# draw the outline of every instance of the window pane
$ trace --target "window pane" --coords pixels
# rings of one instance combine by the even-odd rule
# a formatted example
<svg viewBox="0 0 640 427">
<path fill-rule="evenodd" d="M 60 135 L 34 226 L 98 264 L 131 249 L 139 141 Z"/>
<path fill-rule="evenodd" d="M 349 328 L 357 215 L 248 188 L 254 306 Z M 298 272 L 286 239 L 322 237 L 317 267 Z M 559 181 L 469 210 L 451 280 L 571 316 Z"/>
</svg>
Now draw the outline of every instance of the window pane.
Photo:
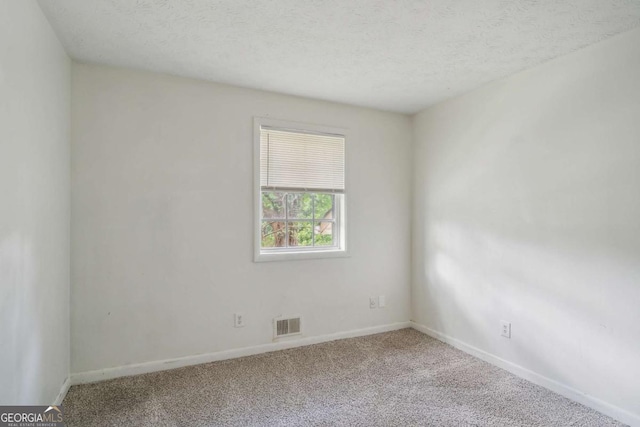
<svg viewBox="0 0 640 427">
<path fill-rule="evenodd" d="M 330 194 L 315 194 L 315 219 L 333 219 L 334 195 Z"/>
<path fill-rule="evenodd" d="M 263 221 L 261 227 L 261 246 L 266 248 L 269 247 L 286 247 L 285 232 L 285 222 L 275 221 L 273 222 Z"/>
<path fill-rule="evenodd" d="M 285 219 L 285 201 L 287 193 L 281 192 L 270 192 L 262 191 L 262 218 L 268 219 L 272 218 Z"/>
<path fill-rule="evenodd" d="M 310 193 L 288 193 L 288 214 L 289 218 L 294 219 L 313 219 L 313 195 Z"/>
<path fill-rule="evenodd" d="M 312 246 L 313 244 L 313 237 L 312 222 L 309 221 L 305 222 L 292 222 L 294 221 L 288 223 L 289 227 L 289 237 L 288 242 L 289 246 L 295 247 Z"/>
<path fill-rule="evenodd" d="M 334 235 L 333 233 L 334 223 L 330 222 L 316 222 L 314 227 L 315 237 L 315 246 L 334 246 Z"/>
</svg>

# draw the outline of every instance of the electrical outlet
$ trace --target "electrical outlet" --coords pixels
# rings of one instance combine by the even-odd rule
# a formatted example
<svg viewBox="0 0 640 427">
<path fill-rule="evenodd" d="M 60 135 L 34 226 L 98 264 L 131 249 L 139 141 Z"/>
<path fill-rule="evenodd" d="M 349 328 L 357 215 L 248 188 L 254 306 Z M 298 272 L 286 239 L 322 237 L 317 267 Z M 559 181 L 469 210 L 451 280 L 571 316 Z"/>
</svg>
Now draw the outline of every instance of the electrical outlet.
<svg viewBox="0 0 640 427">
<path fill-rule="evenodd" d="M 382 295 L 378 297 L 378 308 L 384 308 L 386 305 L 386 296 Z"/>
<path fill-rule="evenodd" d="M 234 316 L 234 327 L 238 328 L 246 326 L 245 325 L 245 319 L 243 314 L 241 313 L 235 313 Z"/>
<path fill-rule="evenodd" d="M 370 297 L 370 299 L 369 303 L 370 309 L 374 309 L 378 308 L 378 299 L 374 297 Z"/>
<path fill-rule="evenodd" d="M 501 322 L 501 336 L 511 339 L 511 323 L 503 320 Z"/>
</svg>

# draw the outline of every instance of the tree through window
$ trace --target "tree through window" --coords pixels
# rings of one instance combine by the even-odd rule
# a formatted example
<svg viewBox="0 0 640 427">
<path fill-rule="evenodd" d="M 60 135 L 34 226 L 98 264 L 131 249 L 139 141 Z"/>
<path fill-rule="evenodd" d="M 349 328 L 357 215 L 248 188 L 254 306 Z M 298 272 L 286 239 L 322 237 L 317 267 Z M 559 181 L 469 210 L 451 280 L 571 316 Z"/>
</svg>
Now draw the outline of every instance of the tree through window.
<svg viewBox="0 0 640 427">
<path fill-rule="evenodd" d="M 305 192 L 284 192 L 262 191 L 262 209 L 261 242 L 262 248 L 335 247 L 336 243 L 334 210 L 336 197 L 332 194 Z"/>
</svg>

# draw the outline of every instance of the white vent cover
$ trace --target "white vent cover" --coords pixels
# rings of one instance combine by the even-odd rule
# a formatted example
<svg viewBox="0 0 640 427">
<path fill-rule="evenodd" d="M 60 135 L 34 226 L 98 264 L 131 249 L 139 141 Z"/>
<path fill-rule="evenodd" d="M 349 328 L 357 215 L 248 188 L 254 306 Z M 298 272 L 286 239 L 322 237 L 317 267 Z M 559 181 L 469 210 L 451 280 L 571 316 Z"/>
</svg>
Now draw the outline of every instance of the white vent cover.
<svg viewBox="0 0 640 427">
<path fill-rule="evenodd" d="M 293 317 L 283 318 L 282 317 L 274 319 L 274 337 L 276 338 L 288 336 L 301 334 L 301 320 L 300 316 Z"/>
</svg>

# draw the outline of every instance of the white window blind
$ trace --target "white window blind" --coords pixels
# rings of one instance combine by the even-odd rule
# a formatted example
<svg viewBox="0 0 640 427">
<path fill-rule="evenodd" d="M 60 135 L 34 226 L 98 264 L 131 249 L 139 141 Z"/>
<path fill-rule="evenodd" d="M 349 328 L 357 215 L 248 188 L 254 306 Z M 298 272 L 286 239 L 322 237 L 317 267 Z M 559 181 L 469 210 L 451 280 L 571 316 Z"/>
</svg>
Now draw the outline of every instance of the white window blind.
<svg viewBox="0 0 640 427">
<path fill-rule="evenodd" d="M 344 192 L 345 186 L 345 140 L 344 136 L 307 133 L 269 128 L 263 126 L 260 130 L 260 184 L 263 189 L 295 189 L 321 191 Z"/>
</svg>

